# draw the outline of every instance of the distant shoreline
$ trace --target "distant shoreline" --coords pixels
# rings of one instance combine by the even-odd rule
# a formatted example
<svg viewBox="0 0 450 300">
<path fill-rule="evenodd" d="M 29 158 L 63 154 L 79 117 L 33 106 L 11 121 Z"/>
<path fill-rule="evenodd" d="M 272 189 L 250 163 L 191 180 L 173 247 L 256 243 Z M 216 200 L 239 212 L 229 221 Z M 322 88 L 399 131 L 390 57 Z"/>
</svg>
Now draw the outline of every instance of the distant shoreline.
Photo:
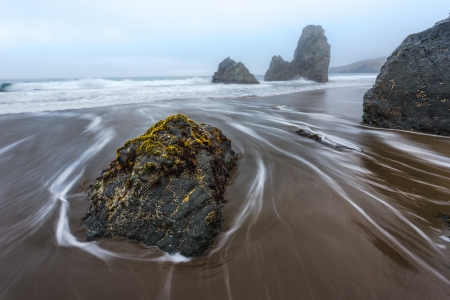
<svg viewBox="0 0 450 300">
<path fill-rule="evenodd" d="M 360 61 L 353 63 L 345 65 L 334 67 L 329 67 L 328 72 L 331 74 L 341 74 L 356 73 L 365 74 L 370 73 L 374 73 L 378 74 L 386 61 L 388 57 L 384 57 L 380 58 L 373 59 Z"/>
</svg>

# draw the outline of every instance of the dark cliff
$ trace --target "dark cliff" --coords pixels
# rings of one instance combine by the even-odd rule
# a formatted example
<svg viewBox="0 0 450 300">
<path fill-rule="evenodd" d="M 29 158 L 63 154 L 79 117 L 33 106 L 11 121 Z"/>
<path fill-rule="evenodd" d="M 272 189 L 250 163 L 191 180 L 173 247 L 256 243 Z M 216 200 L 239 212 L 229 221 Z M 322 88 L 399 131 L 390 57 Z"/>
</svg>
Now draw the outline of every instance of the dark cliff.
<svg viewBox="0 0 450 300">
<path fill-rule="evenodd" d="M 363 111 L 363 121 L 372 125 L 388 128 L 412 130 L 441 135 L 450 135 L 450 17 L 437 23 L 431 28 L 419 33 L 409 35 L 391 55 L 381 69 L 375 84 L 364 96 Z"/>
</svg>

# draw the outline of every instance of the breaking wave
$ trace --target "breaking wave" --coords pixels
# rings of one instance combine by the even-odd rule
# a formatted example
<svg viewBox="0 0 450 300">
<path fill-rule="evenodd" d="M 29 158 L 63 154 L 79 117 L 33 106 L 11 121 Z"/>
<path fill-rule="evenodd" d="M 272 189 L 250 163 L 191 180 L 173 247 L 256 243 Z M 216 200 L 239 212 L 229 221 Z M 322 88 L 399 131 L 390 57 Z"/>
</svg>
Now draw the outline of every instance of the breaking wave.
<svg viewBox="0 0 450 300">
<path fill-rule="evenodd" d="M 53 80 L 19 81 L 0 84 L 0 109 L 0 114 L 7 114 L 65 110 L 154 102 L 155 101 L 196 99 L 200 100 L 221 99 L 249 99 L 257 97 L 274 96 L 304 91 L 340 87 L 367 85 L 374 84 L 376 74 L 360 75 L 336 75 L 330 76 L 330 81 L 326 83 L 319 83 L 302 79 L 292 81 L 276 82 L 265 82 L 261 76 L 256 76 L 262 84 L 249 85 L 231 84 L 212 84 L 209 76 L 202 77 L 142 78 L 118 79 L 88 78 L 71 80 L 65 79 Z"/>
<path fill-rule="evenodd" d="M 120 79 L 120 80 L 96 78 L 88 78 L 72 80 L 58 80 L 42 82 L 23 82 L 2 84 L 1 88 L 8 92 L 21 91 L 36 91 L 59 90 L 73 90 L 94 89 L 117 88 L 126 88 L 168 86 L 191 85 L 208 84 L 210 80 L 206 78 L 194 77 L 193 78 L 181 79 L 162 79 L 150 80 L 128 79 Z"/>
<path fill-rule="evenodd" d="M 0 92 L 7 92 L 9 87 L 13 84 L 10 83 L 2 83 L 0 86 Z"/>
</svg>

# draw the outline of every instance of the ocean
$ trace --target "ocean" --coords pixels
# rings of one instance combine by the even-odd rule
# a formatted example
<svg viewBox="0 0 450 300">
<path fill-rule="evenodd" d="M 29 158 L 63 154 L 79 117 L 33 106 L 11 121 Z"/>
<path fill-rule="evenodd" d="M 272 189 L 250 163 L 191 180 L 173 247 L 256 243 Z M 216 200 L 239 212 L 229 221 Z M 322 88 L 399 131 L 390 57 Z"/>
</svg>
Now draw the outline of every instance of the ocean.
<svg viewBox="0 0 450 300">
<path fill-rule="evenodd" d="M 296 92 L 337 87 L 355 86 L 374 82 L 376 74 L 346 74 L 344 75 L 331 75 L 329 83 L 318 83 L 302 79 L 293 81 L 279 82 L 265 82 L 262 76 L 255 76 L 262 83 L 258 85 L 244 85 L 212 84 L 210 76 L 198 77 L 160 77 L 138 78 L 97 78 L 63 79 L 13 80 L 0 80 L 0 114 L 6 114 L 63 110 L 111 106 L 129 104 L 148 103 L 157 101 L 182 100 L 243 99 L 287 94 Z"/>
</svg>

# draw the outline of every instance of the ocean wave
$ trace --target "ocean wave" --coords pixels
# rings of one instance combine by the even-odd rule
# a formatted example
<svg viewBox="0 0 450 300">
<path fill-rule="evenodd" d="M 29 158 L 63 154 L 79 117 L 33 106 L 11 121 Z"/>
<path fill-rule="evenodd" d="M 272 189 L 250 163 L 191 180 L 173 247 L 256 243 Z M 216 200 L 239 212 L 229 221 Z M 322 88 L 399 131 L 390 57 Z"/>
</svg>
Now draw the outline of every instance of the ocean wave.
<svg viewBox="0 0 450 300">
<path fill-rule="evenodd" d="M 196 77 L 183 79 L 167 79 L 145 80 L 138 80 L 126 79 L 118 80 L 98 78 L 87 78 L 72 80 L 65 80 L 63 81 L 59 80 L 43 82 L 23 82 L 2 84 L 0 90 L 11 92 L 16 91 L 28 91 L 65 90 L 101 89 L 110 88 L 125 88 L 165 86 L 190 85 L 208 84 L 211 79 Z"/>
<path fill-rule="evenodd" d="M 0 92 L 7 92 L 9 87 L 13 84 L 10 83 L 2 83 L 0 86 Z"/>
<path fill-rule="evenodd" d="M 304 91 L 339 87 L 356 86 L 373 84 L 375 80 L 375 75 L 339 75 L 330 77 L 330 81 L 326 83 L 319 83 L 302 79 L 292 81 L 272 82 L 265 82 L 258 76 L 262 84 L 254 85 L 226 84 L 212 84 L 209 77 L 163 78 L 107 79 L 97 78 L 89 78 L 73 80 L 52 80 L 42 81 L 5 83 L 1 85 L 4 93 L 0 93 L 0 114 L 24 113 L 102 107 L 129 104 L 135 104 L 169 100 L 190 100 L 195 99 L 200 100 L 223 99 L 249 99 L 259 97 L 274 96 Z"/>
</svg>

